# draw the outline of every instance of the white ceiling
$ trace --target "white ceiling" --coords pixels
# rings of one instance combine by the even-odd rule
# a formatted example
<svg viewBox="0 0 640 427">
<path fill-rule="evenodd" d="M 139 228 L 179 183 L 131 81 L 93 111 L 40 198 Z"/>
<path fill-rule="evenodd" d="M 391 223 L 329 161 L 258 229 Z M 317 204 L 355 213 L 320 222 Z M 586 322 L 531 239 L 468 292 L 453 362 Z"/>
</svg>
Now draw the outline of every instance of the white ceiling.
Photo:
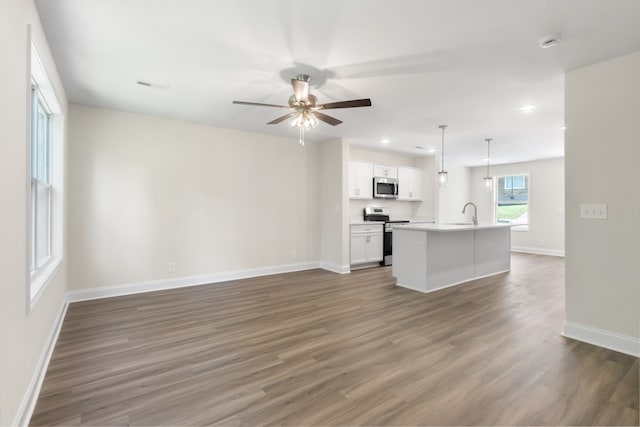
<svg viewBox="0 0 640 427">
<path fill-rule="evenodd" d="M 265 123 L 283 114 L 281 109 L 232 105 L 232 100 L 285 104 L 292 91 L 289 80 L 302 72 L 311 74 L 311 90 L 321 103 L 371 97 L 373 107 L 326 111 L 345 122 L 335 128 L 322 123 L 306 135 L 306 140 L 319 141 L 341 136 L 353 144 L 417 154 L 440 148 L 441 136 L 438 124 L 446 124 L 446 161 L 470 166 L 485 164 L 487 138 L 492 137 L 492 164 L 563 156 L 563 76 L 564 72 L 640 49 L 640 0 L 325 0 L 321 1 L 259 0 L 35 0 L 70 102 L 160 116 L 234 129 L 297 138 L 297 132 L 286 123 L 269 126 Z M 537 41 L 549 33 L 560 33 L 562 40 L 555 48 L 541 49 Z M 169 88 L 165 90 L 138 86 L 138 79 Z M 525 114 L 518 110 L 522 104 L 535 104 L 537 109 Z M 390 139 L 384 147 L 379 140 Z"/>
</svg>

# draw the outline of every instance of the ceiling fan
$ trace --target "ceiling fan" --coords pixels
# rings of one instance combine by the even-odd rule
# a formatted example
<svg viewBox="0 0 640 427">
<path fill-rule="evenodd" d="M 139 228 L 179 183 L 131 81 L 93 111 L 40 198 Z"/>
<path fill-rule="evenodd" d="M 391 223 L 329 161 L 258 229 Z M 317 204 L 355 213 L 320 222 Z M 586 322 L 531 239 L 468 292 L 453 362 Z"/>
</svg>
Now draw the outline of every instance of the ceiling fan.
<svg viewBox="0 0 640 427">
<path fill-rule="evenodd" d="M 309 84 L 310 76 L 306 74 L 299 74 L 295 79 L 291 79 L 293 90 L 293 94 L 288 101 L 288 105 L 281 105 L 239 101 L 233 101 L 234 104 L 272 107 L 292 110 L 292 111 L 267 123 L 270 125 L 280 123 L 290 118 L 292 127 L 298 127 L 300 136 L 299 143 L 304 146 L 304 131 L 316 126 L 321 121 L 334 126 L 339 125 L 342 121 L 320 112 L 319 110 L 360 107 L 372 106 L 370 99 L 363 99 L 343 101 L 322 104 L 318 104 L 315 96 L 309 93 Z"/>
</svg>

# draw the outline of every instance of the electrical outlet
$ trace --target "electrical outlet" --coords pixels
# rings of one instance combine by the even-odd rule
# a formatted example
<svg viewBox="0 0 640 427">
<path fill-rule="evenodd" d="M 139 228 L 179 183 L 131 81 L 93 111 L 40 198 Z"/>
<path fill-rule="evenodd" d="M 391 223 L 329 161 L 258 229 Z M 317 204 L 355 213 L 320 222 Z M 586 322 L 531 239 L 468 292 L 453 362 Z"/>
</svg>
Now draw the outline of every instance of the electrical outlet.
<svg viewBox="0 0 640 427">
<path fill-rule="evenodd" d="M 580 204 L 580 218 L 585 219 L 607 219 L 608 214 L 607 211 L 607 204 Z"/>
<path fill-rule="evenodd" d="M 168 272 L 171 273 L 175 273 L 176 269 L 176 265 L 175 262 L 169 262 L 168 265 Z"/>
</svg>

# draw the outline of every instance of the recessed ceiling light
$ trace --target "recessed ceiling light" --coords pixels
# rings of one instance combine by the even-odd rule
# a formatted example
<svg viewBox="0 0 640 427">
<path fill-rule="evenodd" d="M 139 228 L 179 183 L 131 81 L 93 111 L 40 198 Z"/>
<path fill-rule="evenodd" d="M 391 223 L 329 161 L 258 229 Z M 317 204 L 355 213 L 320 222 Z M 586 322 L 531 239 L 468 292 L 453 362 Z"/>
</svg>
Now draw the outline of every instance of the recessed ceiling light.
<svg viewBox="0 0 640 427">
<path fill-rule="evenodd" d="M 387 144 L 391 141 L 388 139 L 383 139 L 379 141 L 381 142 L 379 143 L 386 144 Z"/>
<path fill-rule="evenodd" d="M 523 112 L 530 112 L 536 108 L 536 106 L 531 104 L 527 104 L 522 106 L 518 109 Z"/>
<path fill-rule="evenodd" d="M 560 129 L 564 131 L 565 129 L 566 131 L 566 127 L 567 126 L 564 125 L 560 126 Z"/>
<path fill-rule="evenodd" d="M 430 153 L 434 153 L 438 150 L 431 148 L 433 149 L 429 149 L 428 152 Z"/>
</svg>

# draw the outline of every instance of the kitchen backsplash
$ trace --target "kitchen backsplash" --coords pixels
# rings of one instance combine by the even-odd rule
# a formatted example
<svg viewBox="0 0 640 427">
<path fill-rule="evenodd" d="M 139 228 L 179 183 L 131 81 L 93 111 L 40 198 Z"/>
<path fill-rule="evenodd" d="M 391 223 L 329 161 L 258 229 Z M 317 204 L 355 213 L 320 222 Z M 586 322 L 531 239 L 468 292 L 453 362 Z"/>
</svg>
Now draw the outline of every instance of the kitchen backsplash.
<svg viewBox="0 0 640 427">
<path fill-rule="evenodd" d="M 365 207 L 373 206 L 389 207 L 391 219 L 394 220 L 411 219 L 415 217 L 418 204 L 414 202 L 391 200 L 375 199 L 373 200 L 350 200 L 350 218 L 351 222 L 355 222 L 363 220 L 363 211 Z"/>
</svg>

